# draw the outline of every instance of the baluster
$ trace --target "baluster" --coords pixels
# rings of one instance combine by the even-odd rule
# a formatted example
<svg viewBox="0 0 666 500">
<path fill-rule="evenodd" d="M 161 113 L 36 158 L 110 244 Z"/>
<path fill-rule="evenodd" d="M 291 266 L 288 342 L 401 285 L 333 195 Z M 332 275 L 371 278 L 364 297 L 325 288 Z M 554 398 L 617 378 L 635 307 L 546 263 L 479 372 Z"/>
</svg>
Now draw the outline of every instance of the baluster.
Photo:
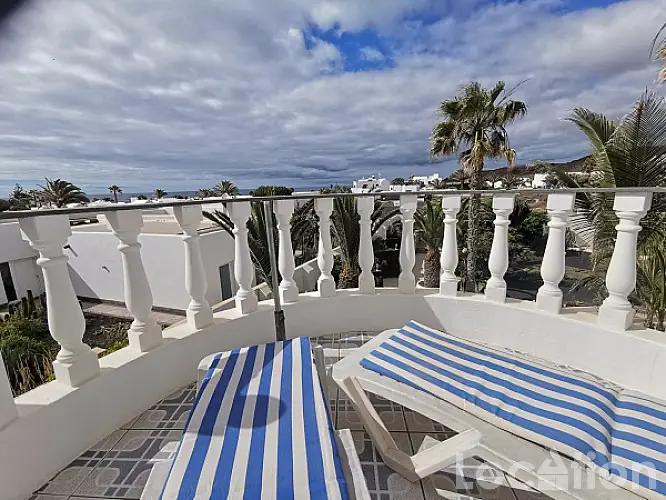
<svg viewBox="0 0 666 500">
<path fill-rule="evenodd" d="M 488 266 L 491 276 L 486 284 L 485 299 L 498 302 L 504 302 L 506 298 L 506 284 L 504 276 L 508 268 L 509 255 L 508 254 L 508 227 L 510 223 L 509 216 L 513 210 L 515 199 L 515 194 L 498 194 L 493 197 L 492 206 L 496 217 L 494 223 L 495 226 L 492 245 L 489 257 Z"/>
<path fill-rule="evenodd" d="M 235 258 L 234 265 L 234 271 L 235 277 L 238 287 L 235 298 L 236 306 L 237 310 L 242 314 L 246 314 L 254 311 L 258 309 L 258 300 L 252 288 L 252 284 L 254 273 L 254 267 L 251 256 L 248 241 L 248 235 L 247 222 L 251 214 L 251 206 L 249 201 L 241 201 L 243 202 L 229 203 L 229 215 L 234 223 Z"/>
<path fill-rule="evenodd" d="M 16 406 L 12 393 L 12 392 L 3 360 L 0 354 L 0 430 L 18 417 Z"/>
<path fill-rule="evenodd" d="M 635 311 L 627 298 L 636 287 L 636 271 L 637 259 L 636 254 L 637 236 L 641 229 L 639 223 L 640 219 L 644 217 L 651 206 L 652 194 L 648 193 L 633 192 L 629 193 L 616 194 L 613 207 L 619 220 L 619 224 L 615 227 L 617 234 L 614 250 L 606 275 L 606 285 L 609 295 L 604 301 L 599 311 L 598 322 L 603 325 L 618 330 L 626 330 L 633 322 Z"/>
<path fill-rule="evenodd" d="M 97 356 L 82 340 L 85 329 L 85 320 L 71 281 L 67 264 L 68 259 L 62 252 L 71 233 L 68 215 L 52 215 L 21 219 L 19 223 L 23 239 L 41 254 L 36 263 L 42 268 L 46 296 L 48 325 L 52 337 L 57 341 L 61 348 L 53 364 L 53 368 L 56 380 L 72 387 L 76 387 L 97 376 L 100 372 Z"/>
<path fill-rule="evenodd" d="M 299 291 L 298 287 L 293 277 L 295 268 L 294 256 L 291 239 L 291 220 L 294 210 L 294 200 L 279 200 L 275 202 L 275 211 L 279 236 L 278 266 L 282 279 L 279 286 L 280 299 L 282 303 L 292 303 L 298 301 Z"/>
<path fill-rule="evenodd" d="M 440 283 L 440 295 L 447 296 L 456 296 L 459 280 L 455 274 L 458 263 L 457 232 L 457 215 L 460 209 L 461 203 L 461 196 L 457 195 L 444 195 L 442 198 L 442 206 L 444 214 L 444 231 L 441 256 L 440 261 L 441 268 Z"/>
<path fill-rule="evenodd" d="M 372 270 L 374 263 L 374 255 L 372 242 L 371 223 L 371 217 L 374 210 L 374 197 L 361 197 L 357 199 L 357 207 L 360 217 L 359 223 L 360 227 L 359 262 L 361 269 L 361 273 L 359 277 L 359 291 L 363 294 L 375 294 L 375 285 L 374 276 Z"/>
<path fill-rule="evenodd" d="M 413 217 L 417 207 L 417 195 L 404 195 L 400 197 L 400 209 L 402 213 L 403 221 L 401 246 L 400 253 L 400 261 L 401 271 L 398 282 L 400 293 L 407 294 L 413 294 L 415 291 L 415 286 L 416 282 L 413 270 L 415 263 L 414 226 L 414 221 Z"/>
<path fill-rule="evenodd" d="M 183 231 L 183 239 L 185 251 L 185 286 L 191 298 L 186 313 L 189 325 L 197 331 L 213 323 L 213 316 L 211 307 L 205 298 L 207 283 L 200 247 L 200 236 L 198 231 L 202 216 L 202 210 L 201 205 L 191 205 L 174 207 L 174 215 Z"/>
<path fill-rule="evenodd" d="M 333 198 L 319 198 L 315 200 L 315 210 L 319 219 L 319 241 L 317 262 L 321 273 L 317 281 L 318 289 L 320 297 L 331 297 L 336 294 L 335 283 L 334 279 L 331 273 L 333 265 L 333 253 L 331 241 L 331 223 L 330 219 L 333 208 Z"/>
<path fill-rule="evenodd" d="M 558 315 L 562 307 L 563 293 L 559 286 L 565 274 L 565 241 L 567 221 L 574 208 L 575 194 L 548 194 L 547 209 L 550 219 L 548 225 L 549 229 L 547 242 L 541 268 L 541 275 L 544 283 L 538 290 L 536 301 L 536 309 Z"/>
<path fill-rule="evenodd" d="M 146 352 L 162 344 L 162 333 L 152 314 L 153 297 L 141 258 L 141 244 L 138 239 L 143 223 L 142 210 L 128 210 L 124 211 L 110 212 L 106 214 L 107 223 L 119 241 L 118 249 L 121 253 L 123 268 L 125 302 L 127 307 L 134 319 L 128 331 L 129 344 L 131 348 Z"/>
</svg>

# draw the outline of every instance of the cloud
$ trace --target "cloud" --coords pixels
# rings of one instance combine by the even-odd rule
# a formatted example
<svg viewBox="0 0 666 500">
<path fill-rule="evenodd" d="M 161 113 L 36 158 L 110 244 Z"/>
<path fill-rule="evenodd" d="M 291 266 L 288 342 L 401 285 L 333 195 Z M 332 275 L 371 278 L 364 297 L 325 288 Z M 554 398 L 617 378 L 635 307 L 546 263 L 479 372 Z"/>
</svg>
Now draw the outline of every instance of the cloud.
<svg viewBox="0 0 666 500">
<path fill-rule="evenodd" d="M 119 184 L 124 190 L 193 189 L 209 186 L 226 177 L 247 188 L 264 183 L 283 183 L 297 186 L 345 182 L 375 172 L 391 177 L 437 171 L 445 175 L 457 166 L 454 158 L 432 163 L 428 157 L 428 136 L 436 120 L 438 102 L 453 95 L 461 84 L 474 78 L 489 86 L 501 78 L 511 85 L 527 79 L 514 95 L 529 104 L 528 116 L 508 129 L 520 161 L 569 159 L 588 151 L 584 136 L 563 120 L 575 106 L 588 107 L 617 118 L 627 112 L 646 86 L 652 87 L 658 67 L 649 62 L 648 50 L 666 10 L 663 0 L 630 0 L 602 8 L 567 12 L 562 1 L 532 0 L 486 5 L 480 2 L 372 1 L 247 0 L 243 2 L 134 0 L 94 3 L 83 0 L 55 0 L 39 3 L 15 19 L 0 56 L 0 110 L 4 119 L 0 123 L 0 196 L 15 182 L 32 183 L 46 176 L 66 178 L 93 192 L 103 192 L 109 184 Z M 391 51 L 392 66 L 383 70 L 344 72 L 347 47 L 330 40 L 306 38 L 310 23 L 342 33 L 373 31 Z M 355 47 L 368 62 L 385 57 L 372 44 Z"/>
</svg>

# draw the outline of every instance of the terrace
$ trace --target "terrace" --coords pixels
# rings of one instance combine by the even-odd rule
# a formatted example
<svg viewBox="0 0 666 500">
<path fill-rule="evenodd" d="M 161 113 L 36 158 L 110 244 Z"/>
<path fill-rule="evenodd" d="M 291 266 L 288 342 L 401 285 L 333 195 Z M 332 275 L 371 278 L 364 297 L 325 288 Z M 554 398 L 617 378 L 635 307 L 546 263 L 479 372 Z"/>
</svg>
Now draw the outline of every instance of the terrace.
<svg viewBox="0 0 666 500">
<path fill-rule="evenodd" d="M 396 288 L 374 288 L 370 218 L 374 198 L 396 193 L 336 194 L 357 197 L 361 234 L 359 261 L 362 271 L 358 289 L 336 290 L 332 275 L 333 257 L 330 230 L 333 195 L 314 195 L 320 225 L 318 265 L 321 271 L 317 292 L 300 293 L 292 279 L 294 268 L 289 222 L 296 197 L 253 198 L 252 201 L 270 201 L 278 222 L 280 287 L 276 300 L 258 302 L 252 290 L 253 268 L 244 225 L 250 216 L 250 197 L 224 200 L 235 227 L 235 279 L 238 285 L 235 308 L 214 313 L 204 299 L 206 282 L 197 240 L 203 205 L 221 200 L 172 202 L 186 249 L 186 282 L 172 284 L 186 288 L 191 298 L 186 321 L 160 331 L 151 315 L 152 294 L 143 266 L 138 238 L 142 225 L 142 207 L 130 204 L 99 207 L 119 241 L 123 261 L 126 304 L 135 321 L 128 333 L 131 346 L 100 359 L 81 341 L 85 323 L 71 282 L 63 249 L 70 233 L 69 213 L 80 209 L 49 210 L 0 214 L 0 218 L 18 218 L 25 238 L 41 254 L 38 263 L 44 274 L 51 335 L 62 348 L 54 364 L 55 380 L 13 399 L 4 370 L 0 370 L 0 480 L 2 499 L 139 498 L 152 465 L 167 444 L 178 441 L 192 403 L 197 363 L 211 353 L 275 340 L 274 315 L 276 307 L 284 311 L 287 338 L 308 335 L 324 346 L 327 362 L 332 364 L 378 332 L 403 325 L 412 319 L 460 336 L 521 351 L 596 374 L 611 381 L 662 398 L 666 397 L 664 385 L 666 345 L 659 332 L 643 329 L 627 299 L 636 282 L 636 237 L 653 193 L 664 189 L 613 189 L 618 223 L 614 255 L 606 279 L 609 297 L 600 308 L 563 308 L 559 284 L 564 274 L 564 237 L 568 217 L 574 212 L 575 190 L 548 191 L 549 235 L 542 268 L 543 285 L 535 301 L 507 300 L 504 276 L 508 266 L 508 216 L 520 190 L 479 192 L 493 197 L 495 232 L 488 264 L 492 276 L 481 295 L 458 292 L 456 221 L 464 191 L 431 191 L 427 194 L 441 196 L 445 215 L 439 290 L 416 286 L 413 218 L 419 194 L 399 194 L 403 225 L 400 263 L 402 271 Z M 348 401 L 335 389 L 329 403 L 336 428 L 351 428 L 373 498 L 384 499 L 454 498 L 452 491 L 480 498 L 538 498 L 544 496 L 498 472 L 470 467 L 467 472 L 478 480 L 456 485 L 454 471 L 445 471 L 418 483 L 410 483 L 383 465 Z M 376 398 L 372 401 L 393 433 L 397 443 L 411 453 L 418 448 L 426 433 L 440 438 L 451 431 L 393 403 Z M 472 471 L 483 470 L 482 479 Z"/>
</svg>

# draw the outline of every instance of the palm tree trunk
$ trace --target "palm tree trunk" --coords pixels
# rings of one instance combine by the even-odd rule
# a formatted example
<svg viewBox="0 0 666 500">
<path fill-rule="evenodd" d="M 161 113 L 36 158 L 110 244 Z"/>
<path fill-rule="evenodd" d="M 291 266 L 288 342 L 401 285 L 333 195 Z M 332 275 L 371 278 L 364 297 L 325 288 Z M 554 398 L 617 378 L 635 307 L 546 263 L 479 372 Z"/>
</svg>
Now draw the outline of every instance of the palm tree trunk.
<svg viewBox="0 0 666 500">
<path fill-rule="evenodd" d="M 424 259 L 424 268 L 423 272 L 424 278 L 424 286 L 427 288 L 439 288 L 440 272 L 441 268 L 440 263 L 440 252 L 435 249 L 429 248 Z"/>
<path fill-rule="evenodd" d="M 477 292 L 476 273 L 478 230 L 477 220 L 480 208 L 480 195 L 472 195 L 468 208 L 467 254 L 466 259 L 466 291 Z M 483 168 L 483 164 L 479 165 L 475 165 L 470 176 L 470 185 L 471 189 L 480 189 L 481 171 Z"/>
<path fill-rule="evenodd" d="M 114 198 L 116 205 L 118 202 L 118 194 L 115 190 L 113 193 Z"/>
</svg>

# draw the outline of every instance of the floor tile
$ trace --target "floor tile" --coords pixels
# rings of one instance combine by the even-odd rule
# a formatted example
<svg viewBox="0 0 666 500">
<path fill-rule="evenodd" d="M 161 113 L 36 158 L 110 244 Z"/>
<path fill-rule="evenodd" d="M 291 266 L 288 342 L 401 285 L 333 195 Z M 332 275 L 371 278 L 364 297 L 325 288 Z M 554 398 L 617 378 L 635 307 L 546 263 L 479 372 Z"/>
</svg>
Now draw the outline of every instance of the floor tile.
<svg viewBox="0 0 666 500">
<path fill-rule="evenodd" d="M 363 431 L 352 431 L 353 439 L 366 480 L 371 498 L 375 500 L 423 500 L 424 498 L 420 483 L 411 483 L 385 465 L 367 433 Z M 407 453 L 412 454 L 412 449 L 407 434 L 403 433 L 391 433 L 398 447 Z"/>
<path fill-rule="evenodd" d="M 401 406 L 396 403 L 383 398 L 374 394 L 368 393 L 368 396 L 375 409 L 389 431 L 407 431 Z M 350 399 L 340 390 L 336 407 L 337 413 L 337 424 L 339 429 L 364 430 L 363 425 Z"/>
<path fill-rule="evenodd" d="M 68 500 L 69 496 L 65 495 L 63 496 L 59 495 L 41 494 L 37 494 L 32 496 L 27 500 Z"/>
<path fill-rule="evenodd" d="M 427 433 L 431 433 L 435 432 L 440 434 L 444 433 L 451 436 L 455 435 L 456 432 L 443 426 L 443 425 L 428 418 L 419 413 L 408 408 L 404 408 L 404 415 L 406 422 L 407 429 L 411 432 Z"/>
<path fill-rule="evenodd" d="M 101 462 L 104 457 L 119 441 L 127 431 L 123 430 L 117 430 L 112 433 L 85 452 L 78 458 L 57 474 L 39 490 L 39 494 L 71 495 L 93 471 Z"/>
<path fill-rule="evenodd" d="M 76 490 L 74 494 L 82 496 L 109 497 L 127 499 L 139 499 L 155 461 L 168 455 L 162 451 L 166 444 L 180 440 L 181 431 L 175 430 L 129 430 L 121 439 Z"/>
<path fill-rule="evenodd" d="M 183 430 L 185 426 L 196 395 L 196 384 L 188 384 L 188 385 L 174 392 L 142 414 L 130 424 L 130 428 L 134 430 L 165 429 Z"/>
</svg>

